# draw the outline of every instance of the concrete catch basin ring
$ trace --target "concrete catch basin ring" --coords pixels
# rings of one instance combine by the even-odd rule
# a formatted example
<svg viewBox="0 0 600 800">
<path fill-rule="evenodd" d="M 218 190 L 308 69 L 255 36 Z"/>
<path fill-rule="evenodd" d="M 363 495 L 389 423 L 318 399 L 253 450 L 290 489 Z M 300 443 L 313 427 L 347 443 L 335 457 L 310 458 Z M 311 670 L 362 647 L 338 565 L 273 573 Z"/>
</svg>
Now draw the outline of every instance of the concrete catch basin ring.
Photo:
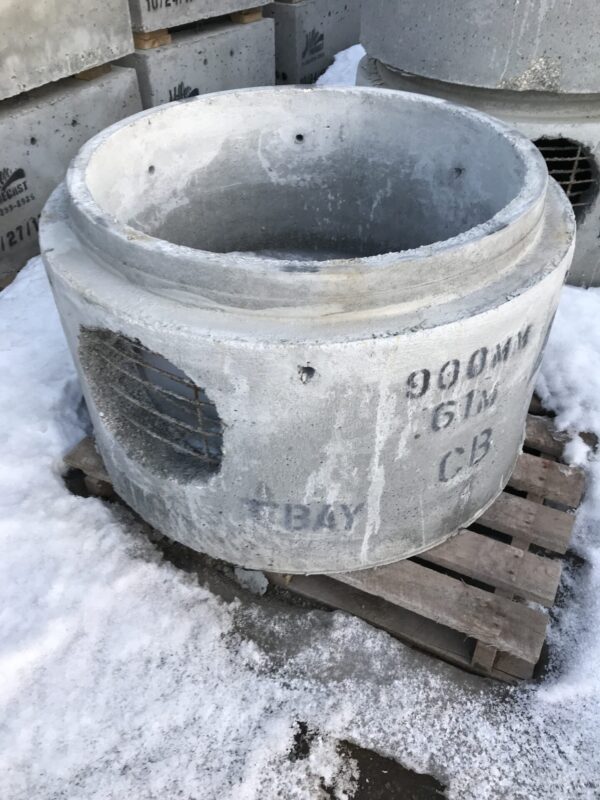
<svg viewBox="0 0 600 800">
<path fill-rule="evenodd" d="M 574 246 L 574 220 L 568 200 L 548 175 L 542 156 L 526 138 L 484 114 L 421 95 L 364 88 L 281 88 L 224 92 L 151 109 L 115 125 L 86 143 L 46 206 L 40 226 L 43 256 L 92 419 L 99 448 L 119 495 L 157 529 L 195 549 L 246 567 L 300 573 L 355 570 L 399 560 L 434 546 L 477 517 L 503 489 L 521 447 L 525 417 L 541 355 Z"/>
</svg>

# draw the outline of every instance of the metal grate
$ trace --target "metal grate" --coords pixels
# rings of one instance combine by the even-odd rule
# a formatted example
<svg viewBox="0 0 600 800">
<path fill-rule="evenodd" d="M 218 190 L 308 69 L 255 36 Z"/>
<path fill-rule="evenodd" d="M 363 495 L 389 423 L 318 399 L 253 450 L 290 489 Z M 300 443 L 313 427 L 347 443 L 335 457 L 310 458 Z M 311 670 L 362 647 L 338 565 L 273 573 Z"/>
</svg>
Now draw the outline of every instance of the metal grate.
<svg viewBox="0 0 600 800">
<path fill-rule="evenodd" d="M 163 472 L 179 475 L 185 474 L 190 480 L 198 474 L 214 473 L 219 470 L 222 458 L 223 426 L 214 403 L 188 376 L 162 356 L 149 350 L 138 342 L 110 331 L 84 328 L 80 336 L 80 353 L 83 367 L 91 387 L 94 401 L 105 422 L 128 451 L 129 455 Z"/>
<path fill-rule="evenodd" d="M 592 154 L 581 144 L 572 140 L 560 138 L 543 138 L 534 142 L 540 151 L 546 162 L 549 173 L 558 182 L 565 192 L 571 203 L 578 221 L 583 217 L 597 196 L 599 183 L 597 166 Z"/>
</svg>

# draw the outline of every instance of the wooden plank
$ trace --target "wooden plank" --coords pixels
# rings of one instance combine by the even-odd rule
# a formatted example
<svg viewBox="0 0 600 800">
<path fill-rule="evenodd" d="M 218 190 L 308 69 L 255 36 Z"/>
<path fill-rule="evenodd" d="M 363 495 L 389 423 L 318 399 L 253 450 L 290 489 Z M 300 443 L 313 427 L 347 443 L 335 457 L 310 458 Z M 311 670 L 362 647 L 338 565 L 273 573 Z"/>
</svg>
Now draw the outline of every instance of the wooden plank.
<svg viewBox="0 0 600 800">
<path fill-rule="evenodd" d="M 491 673 L 493 677 L 502 680 L 515 682 L 515 679 L 525 680 L 530 679 L 533 675 L 536 664 L 525 661 L 509 654 L 499 652 L 498 654 Z"/>
<path fill-rule="evenodd" d="M 543 495 L 546 499 L 561 503 L 574 508 L 578 506 L 584 490 L 584 475 L 581 469 L 571 467 L 533 455 L 523 453 L 519 456 L 514 470 L 509 480 L 509 485 L 518 490 Z"/>
<path fill-rule="evenodd" d="M 568 549 L 575 520 L 574 515 L 539 504 L 505 492 L 478 518 L 477 523 L 504 534 L 523 539 L 557 553 L 562 554 Z"/>
<path fill-rule="evenodd" d="M 230 13 L 230 18 L 234 23 L 248 24 L 262 19 L 263 13 L 262 7 L 255 7 L 257 8 L 248 9 Z"/>
<path fill-rule="evenodd" d="M 14 272 L 1 276 L 0 277 L 0 291 L 10 285 L 18 273 L 17 272 Z"/>
<path fill-rule="evenodd" d="M 335 578 L 362 591 L 379 596 L 390 602 L 398 605 L 532 663 L 537 663 L 545 636 L 547 619 L 544 613 L 478 588 L 410 561 L 402 561 L 390 565 L 356 572 L 339 574 Z"/>
<path fill-rule="evenodd" d="M 538 556 L 516 547 L 499 542 L 473 531 L 463 530 L 455 537 L 421 554 L 418 558 L 512 593 L 519 597 L 549 606 L 553 604 L 560 579 L 561 569 L 560 562 Z"/>
<path fill-rule="evenodd" d="M 160 29 L 152 32 L 133 32 L 133 36 L 134 44 L 136 49 L 152 49 L 166 45 L 171 44 L 172 40 L 171 35 L 167 29 Z"/>
<path fill-rule="evenodd" d="M 82 71 L 74 75 L 73 77 L 79 80 L 88 81 L 94 80 L 110 72 L 112 68 L 110 64 L 103 64 Z"/>
<path fill-rule="evenodd" d="M 531 400 L 529 409 L 529 413 L 534 415 L 545 416 L 551 416 L 551 412 L 544 408 L 541 401 L 539 397 L 534 393 Z"/>
<path fill-rule="evenodd" d="M 556 458 L 561 458 L 565 446 L 569 439 L 568 434 L 556 431 L 552 417 L 536 416 L 528 414 L 526 422 L 525 444 L 532 449 L 536 450 L 546 455 Z"/>
<path fill-rule="evenodd" d="M 95 441 L 92 436 L 88 436 L 79 442 L 72 450 L 68 452 L 64 458 L 65 465 L 72 468 L 81 470 L 86 476 L 96 481 L 111 484 L 111 479 L 106 470 L 101 456 L 97 450 L 95 445 Z"/>
<path fill-rule="evenodd" d="M 408 644 L 427 651 L 434 655 L 464 668 L 470 668 L 472 645 L 464 634 L 400 607 L 372 594 L 365 593 L 349 585 L 340 582 L 329 576 L 319 575 L 296 575 L 292 576 L 275 573 L 266 573 L 269 580 L 274 584 L 301 596 L 329 607 L 350 613 L 387 632 Z"/>
<path fill-rule="evenodd" d="M 497 656 L 497 648 L 477 641 L 473 654 L 471 662 L 471 667 L 478 671 L 482 671 L 486 673 L 491 673 L 493 667 Z"/>
</svg>

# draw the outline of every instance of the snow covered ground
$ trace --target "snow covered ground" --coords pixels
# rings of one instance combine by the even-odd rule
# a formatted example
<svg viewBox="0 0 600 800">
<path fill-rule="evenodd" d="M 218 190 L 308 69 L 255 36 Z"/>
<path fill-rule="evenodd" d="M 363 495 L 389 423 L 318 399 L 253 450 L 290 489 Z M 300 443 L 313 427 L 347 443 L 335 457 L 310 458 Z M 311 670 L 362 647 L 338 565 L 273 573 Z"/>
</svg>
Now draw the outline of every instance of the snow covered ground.
<svg viewBox="0 0 600 800">
<path fill-rule="evenodd" d="M 554 661 L 544 683 L 511 689 L 469 675 L 408 648 L 363 623 L 339 613 L 310 612 L 240 591 L 230 603 L 163 559 L 132 518 L 116 507 L 69 494 L 60 477 L 62 454 L 82 436 L 85 426 L 77 382 L 40 261 L 35 259 L 0 297 L 0 794 L 1 800 L 146 800 L 266 800 L 322 797 L 322 782 L 334 787 L 338 800 L 353 796 L 354 770 L 336 752 L 335 741 L 345 738 L 441 778 L 455 800 L 531 800 L 600 798 L 600 463 L 579 439 L 571 449 L 572 459 L 585 465 L 590 479 L 586 502 L 579 515 L 575 545 L 586 564 L 564 578 L 570 597 L 551 628 Z M 540 394 L 564 427 L 600 433 L 600 291 L 566 287 L 538 379 Z M 298 719 L 320 732 L 307 759 L 289 760 Z"/>
</svg>

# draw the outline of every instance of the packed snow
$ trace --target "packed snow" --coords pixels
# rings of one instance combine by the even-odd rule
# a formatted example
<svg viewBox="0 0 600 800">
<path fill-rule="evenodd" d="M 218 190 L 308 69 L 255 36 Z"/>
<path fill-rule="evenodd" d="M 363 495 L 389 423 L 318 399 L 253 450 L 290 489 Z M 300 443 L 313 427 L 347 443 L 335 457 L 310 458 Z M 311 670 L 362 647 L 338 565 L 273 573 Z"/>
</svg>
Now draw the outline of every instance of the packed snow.
<svg viewBox="0 0 600 800">
<path fill-rule="evenodd" d="M 353 797 L 357 766 L 339 756 L 336 741 L 349 740 L 441 778 L 454 800 L 581 800 L 600 797 L 600 542 L 600 469 L 598 458 L 579 437 L 571 447 L 570 458 L 586 467 L 589 479 L 586 500 L 578 516 L 575 550 L 582 559 L 565 572 L 563 604 L 551 626 L 552 662 L 544 681 L 512 689 L 465 673 L 411 649 L 350 616 L 290 606 L 263 592 L 262 576 L 239 571 L 229 586 L 180 569 L 167 562 L 132 515 L 118 505 L 70 494 L 61 478 L 63 455 L 88 429 L 78 384 L 40 259 L 35 259 L 0 296 L 0 799 L 5 800 L 146 800 L 271 800 L 316 800 L 328 785 L 338 800 Z M 543 363 L 537 390 L 565 429 L 600 434 L 600 291 L 565 287 Z M 289 758 L 299 720 L 318 732 L 307 758 Z"/>
</svg>

